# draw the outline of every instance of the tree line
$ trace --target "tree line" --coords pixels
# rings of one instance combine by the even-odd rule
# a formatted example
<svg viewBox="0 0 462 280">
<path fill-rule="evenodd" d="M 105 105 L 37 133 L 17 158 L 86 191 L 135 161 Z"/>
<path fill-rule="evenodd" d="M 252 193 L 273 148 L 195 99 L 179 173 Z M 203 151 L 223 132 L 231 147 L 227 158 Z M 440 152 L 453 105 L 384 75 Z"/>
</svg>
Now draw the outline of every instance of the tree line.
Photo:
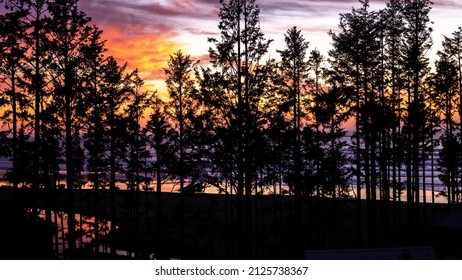
<svg viewBox="0 0 462 280">
<path fill-rule="evenodd" d="M 218 38 L 208 38 L 210 63 L 206 65 L 179 50 L 170 55 L 165 70 L 167 98 L 156 92 L 145 91 L 138 70 L 131 71 L 108 53 L 103 33 L 77 5 L 78 0 L 3 0 L 6 12 L 0 16 L 0 99 L 2 127 L 0 134 L 0 155 L 10 159 L 12 167 L 5 175 L 12 188 L 44 189 L 47 193 L 59 188 L 67 190 L 69 230 L 66 239 L 71 252 L 76 250 L 74 190 L 87 186 L 97 190 L 108 189 L 111 195 L 111 221 L 117 221 L 115 198 L 118 188 L 124 187 L 134 193 L 135 216 L 139 215 L 139 192 L 153 189 L 156 193 L 156 238 L 162 239 L 162 187 L 171 182 L 177 185 L 180 197 L 180 240 L 185 241 L 185 194 L 203 192 L 208 188 L 232 198 L 236 213 L 233 222 L 233 257 L 244 258 L 257 256 L 258 214 L 255 198 L 269 193 L 275 197 L 290 197 L 289 234 L 299 248 L 297 252 L 301 256 L 303 248 L 316 247 L 311 240 L 324 238 L 319 223 L 322 199 L 327 198 L 343 201 L 356 197 L 354 216 L 357 243 L 361 245 L 362 230 L 367 229 L 368 244 L 373 245 L 396 224 L 401 222 L 401 202 L 406 194 L 406 222 L 417 225 L 426 219 L 426 204 L 434 204 L 436 194 L 444 195 L 452 208 L 460 203 L 462 168 L 462 121 L 462 31 L 461 27 L 445 38 L 432 69 L 427 52 L 432 46 L 430 13 L 432 2 L 427 0 L 390 0 L 382 10 L 371 10 L 367 0 L 360 0 L 358 6 L 339 16 L 338 32 L 329 31 L 333 46 L 325 57 L 318 49 L 309 50 L 309 43 L 298 27 L 290 28 L 284 35 L 285 43 L 277 59 L 270 59 L 267 52 L 273 40 L 266 38 L 260 27 L 260 9 L 255 0 L 220 0 Z M 354 130 L 350 139 L 344 126 L 348 120 L 354 122 Z M 434 189 L 437 176 L 446 187 L 442 192 Z M 421 193 L 431 189 L 431 202 Z M 95 247 L 98 248 L 99 230 L 95 230 Z M 99 214 L 95 212 L 95 228 L 99 227 Z M 340 227 L 343 221 L 339 218 L 332 223 Z M 116 223 L 112 222 L 110 232 L 116 232 Z M 46 218 L 51 221 L 51 211 L 47 210 Z M 362 198 L 367 205 L 364 212 Z"/>
</svg>

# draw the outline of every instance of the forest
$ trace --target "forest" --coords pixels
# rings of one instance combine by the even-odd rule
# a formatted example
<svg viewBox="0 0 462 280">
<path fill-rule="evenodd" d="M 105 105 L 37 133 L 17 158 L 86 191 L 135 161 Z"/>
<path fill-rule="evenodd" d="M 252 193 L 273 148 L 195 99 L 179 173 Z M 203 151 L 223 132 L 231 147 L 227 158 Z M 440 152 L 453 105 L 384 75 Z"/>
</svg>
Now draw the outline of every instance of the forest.
<svg viewBox="0 0 462 280">
<path fill-rule="evenodd" d="M 45 256 L 33 254 L 32 258 L 94 258 L 104 253 L 103 258 L 116 258 L 118 248 L 130 252 L 127 256 L 143 259 L 153 252 L 158 258 L 303 258 L 306 249 L 371 248 L 381 246 L 418 243 L 420 230 L 441 215 L 460 208 L 462 166 L 462 27 L 445 36 L 434 62 L 427 55 L 433 43 L 430 15 L 433 3 L 428 0 L 391 0 L 380 10 L 372 10 L 368 0 L 361 0 L 347 13 L 339 14 L 338 31 L 330 31 L 331 50 L 309 49 L 309 40 L 296 25 L 284 34 L 285 47 L 277 51 L 279 58 L 269 58 L 268 49 L 272 42 L 260 29 L 260 8 L 256 0 L 221 0 L 217 20 L 218 38 L 206 38 L 210 63 L 203 63 L 179 49 L 171 53 L 164 70 L 167 93 L 146 90 L 138 69 L 131 70 L 108 53 L 104 34 L 78 6 L 78 0 L 0 0 L 4 12 L 0 18 L 0 156 L 10 162 L 0 185 L 11 194 L 10 206 L 33 220 L 46 221 L 49 247 Z M 84 246 L 80 241 L 85 234 L 92 240 Z M 4 257 L 32 257 L 13 254 Z M 83 222 L 82 215 L 91 217 Z"/>
</svg>

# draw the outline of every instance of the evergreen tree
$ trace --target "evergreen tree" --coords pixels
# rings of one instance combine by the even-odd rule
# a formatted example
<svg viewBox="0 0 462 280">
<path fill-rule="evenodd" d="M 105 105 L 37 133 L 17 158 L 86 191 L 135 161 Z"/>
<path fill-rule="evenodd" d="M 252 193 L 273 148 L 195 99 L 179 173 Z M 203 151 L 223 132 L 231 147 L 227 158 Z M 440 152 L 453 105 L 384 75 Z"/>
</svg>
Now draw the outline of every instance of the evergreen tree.
<svg viewBox="0 0 462 280">
<path fill-rule="evenodd" d="M 318 139 L 321 151 L 321 155 L 319 159 L 319 183 L 322 187 L 321 197 L 331 197 L 333 205 L 330 216 L 319 214 L 312 218 L 316 223 L 315 235 L 312 236 L 317 243 L 312 245 L 327 248 L 331 246 L 342 246 L 344 241 L 342 229 L 347 225 L 350 217 L 348 217 L 348 207 L 342 204 L 343 200 L 350 197 L 350 189 L 349 180 L 351 175 L 351 171 L 348 167 L 348 146 L 345 140 L 346 132 L 342 125 L 347 121 L 349 114 L 349 109 L 347 105 L 347 95 L 335 83 L 330 85 L 326 92 L 316 97 L 316 115 L 320 129 Z M 319 212 L 329 211 L 329 207 L 326 207 L 322 198 L 318 198 L 318 206 Z"/>
<path fill-rule="evenodd" d="M 314 108 L 312 108 L 313 116 L 314 120 L 315 134 L 315 148 L 314 155 L 315 159 L 316 175 L 315 185 L 316 191 L 316 196 L 319 197 L 321 196 L 320 171 L 320 164 L 321 152 L 320 148 L 321 144 L 320 125 L 318 113 L 319 113 L 319 97 L 323 92 L 321 82 L 322 76 L 325 69 L 324 65 L 325 59 L 323 55 L 318 51 L 320 50 L 315 49 L 310 52 L 309 61 L 310 71 L 312 71 L 314 75 L 314 92 L 313 96 L 314 100 Z"/>
<path fill-rule="evenodd" d="M 99 190 L 105 188 L 108 180 L 107 176 L 108 172 L 108 134 L 104 124 L 107 123 L 106 114 L 106 105 L 104 101 L 104 94 L 101 90 L 101 85 L 104 78 L 104 66 L 106 58 L 104 57 L 105 49 L 105 42 L 101 38 L 102 31 L 94 26 L 81 51 L 85 55 L 83 63 L 85 71 L 82 74 L 84 78 L 83 82 L 83 86 L 85 93 L 83 103 L 87 108 L 84 120 L 85 124 L 84 143 L 87 152 L 86 159 L 87 166 L 86 170 L 89 172 L 88 179 L 91 183 L 94 190 L 94 238 L 95 252 L 99 254 L 100 234 L 100 215 L 99 210 L 100 206 L 100 201 Z"/>
<path fill-rule="evenodd" d="M 185 55 L 180 49 L 169 58 L 168 67 L 164 69 L 166 76 L 166 82 L 170 100 L 169 109 L 169 114 L 176 127 L 178 135 L 177 148 L 178 154 L 178 165 L 175 173 L 178 175 L 180 188 L 180 221 L 180 239 L 182 243 L 182 251 L 184 248 L 184 228 L 186 220 L 184 218 L 185 213 L 184 204 L 185 181 L 188 174 L 189 166 L 186 151 L 191 149 L 191 146 L 187 144 L 189 130 L 191 129 L 193 115 L 198 108 L 194 98 L 196 90 L 195 83 L 193 79 L 194 69 L 197 63 L 189 55 Z"/>
<path fill-rule="evenodd" d="M 457 100 L 459 96 L 458 87 L 458 70 L 456 62 L 450 58 L 450 54 L 439 52 L 439 58 L 436 62 L 436 72 L 432 80 L 434 91 L 435 109 L 442 113 L 440 117 L 443 125 L 443 133 L 440 138 L 441 138 L 442 149 L 440 153 L 439 161 L 440 179 L 447 188 L 447 196 L 449 204 L 454 204 L 456 199 L 456 195 L 460 180 L 460 145 L 457 144 L 458 142 L 456 131 L 457 131 L 457 125 L 454 119 L 457 109 Z"/>
<path fill-rule="evenodd" d="M 458 104 L 458 115 L 461 116 L 462 114 L 462 27 L 460 27 L 455 31 L 453 32 L 451 37 L 444 37 L 443 46 L 443 50 L 440 55 L 442 60 L 447 61 L 443 64 L 448 64 L 449 62 L 448 68 L 454 67 L 455 73 L 452 72 L 455 85 L 455 91 L 456 97 L 455 104 Z M 462 149 L 462 120 L 459 123 L 459 135 L 460 145 L 459 149 Z M 460 162 L 457 170 L 462 169 L 462 162 Z M 443 73 L 448 72 L 446 71 L 451 69 L 443 69 Z M 457 178 L 457 180 L 461 181 L 462 177 Z M 446 74 L 451 74 L 450 72 Z"/>
<path fill-rule="evenodd" d="M 141 121 L 148 106 L 148 101 L 151 97 L 150 93 L 146 91 L 142 93 L 141 88 L 144 82 L 138 75 L 138 70 L 135 70 L 125 78 L 128 84 L 128 98 L 125 102 L 125 108 L 123 114 L 123 121 L 125 128 L 125 133 L 123 139 L 125 150 L 124 162 L 126 167 L 124 171 L 128 189 L 130 192 L 129 204 L 130 218 L 130 238 L 132 241 L 133 250 L 138 258 L 141 249 L 140 242 L 140 199 L 140 189 L 142 184 L 149 185 L 149 180 L 146 175 L 147 167 L 145 163 L 149 155 L 147 148 L 146 138 L 140 133 L 142 132 Z"/>
<path fill-rule="evenodd" d="M 384 57 L 386 70 L 387 85 L 390 91 L 389 96 L 389 106 L 392 112 L 390 123 L 391 130 L 391 175 L 392 193 L 394 219 L 396 222 L 399 217 L 397 213 L 398 208 L 398 204 L 401 200 L 402 182 L 401 178 L 402 176 L 401 169 L 403 160 L 402 155 L 402 150 L 400 141 L 401 137 L 401 127 L 403 100 L 402 96 L 404 76 L 404 62 L 402 54 L 404 46 L 402 38 L 404 32 L 403 7 L 403 2 L 399 0 L 393 0 L 387 3 L 387 6 L 383 12 L 385 51 Z"/>
<path fill-rule="evenodd" d="M 379 40 L 377 35 L 380 30 L 377 20 L 377 12 L 369 11 L 369 1 L 360 1 L 362 7 L 358 9 L 353 8 L 351 13 L 340 14 L 339 34 L 330 32 L 333 42 L 333 49 L 329 51 L 332 79 L 336 81 L 344 92 L 352 94 L 351 99 L 351 107 L 355 117 L 354 148 L 356 176 L 357 210 L 356 225 L 358 237 L 361 231 L 361 189 L 364 180 L 366 193 L 367 217 L 370 242 L 374 243 L 377 237 L 376 200 L 377 176 L 376 163 L 377 141 L 377 132 L 375 128 L 375 114 L 377 110 L 376 81 L 376 74 L 380 49 Z M 358 238 L 357 243 L 362 242 Z"/>
<path fill-rule="evenodd" d="M 287 31 L 285 37 L 286 49 L 279 51 L 281 58 L 281 73 L 283 82 L 281 86 L 282 88 L 282 93 L 288 96 L 287 100 L 292 110 L 291 114 L 293 119 L 292 132 L 293 141 L 292 142 L 292 154 L 293 174 L 289 174 L 292 179 L 288 186 L 293 186 L 293 190 L 295 195 L 295 200 L 294 233 L 296 240 L 295 244 L 303 249 L 303 238 L 304 232 L 302 212 L 302 182 L 301 178 L 302 174 L 302 149 L 301 145 L 302 141 L 302 130 L 307 130 L 302 125 L 302 116 L 306 116 L 306 109 L 303 110 L 302 105 L 303 103 L 302 98 L 306 99 L 306 93 L 303 89 L 307 80 L 309 68 L 306 55 L 307 55 L 308 43 L 303 37 L 300 30 L 294 27 Z"/>
<path fill-rule="evenodd" d="M 50 67 L 55 94 L 54 97 L 56 102 L 61 105 L 61 112 L 64 117 L 62 121 L 64 129 L 64 138 L 66 170 L 66 185 L 68 192 L 68 232 L 69 252 L 72 256 L 75 250 L 75 218 L 74 189 L 77 188 L 80 178 L 79 170 L 82 170 L 82 162 L 78 159 L 78 154 L 81 150 L 81 145 L 80 132 L 82 124 L 81 120 L 82 116 L 82 92 L 80 88 L 81 83 L 79 79 L 83 59 L 81 50 L 83 41 L 90 36 L 91 27 L 88 24 L 90 20 L 83 11 L 80 11 L 77 6 L 77 0 L 69 1 L 63 1 L 48 2 L 48 8 L 50 15 L 50 45 L 52 61 Z"/>
<path fill-rule="evenodd" d="M 116 201 L 118 197 L 118 191 L 117 181 L 121 180 L 116 177 L 117 173 L 123 172 L 122 162 L 125 156 L 125 145 L 123 138 L 126 133 L 126 128 L 123 116 L 123 105 L 128 100 L 130 92 L 130 84 L 125 73 L 128 64 L 120 66 L 113 56 L 108 56 L 103 71 L 104 75 L 101 84 L 101 91 L 103 95 L 104 104 L 106 104 L 106 115 L 105 130 L 108 135 L 109 179 L 110 205 L 110 215 L 111 226 L 110 230 L 111 234 L 111 254 L 116 255 L 115 243 L 116 241 L 116 226 L 120 221 L 120 217 L 117 216 Z"/>
<path fill-rule="evenodd" d="M 419 220 L 420 198 L 420 167 L 422 163 L 421 147 L 424 143 L 425 139 L 423 132 L 426 124 L 424 86 L 424 80 L 428 73 L 428 68 L 429 62 L 426 54 L 432 43 L 430 35 L 432 30 L 429 26 L 430 20 L 428 15 L 431 9 L 430 5 L 433 4 L 428 0 L 405 0 L 403 6 L 403 18 L 405 22 L 405 26 L 403 37 L 405 44 L 403 51 L 404 68 L 406 77 L 405 85 L 407 88 L 407 102 L 408 106 L 405 118 L 405 125 L 403 129 L 407 144 L 409 153 L 406 153 L 407 160 L 407 197 L 409 213 L 409 222 L 413 223 L 416 219 Z"/>
<path fill-rule="evenodd" d="M 155 189 L 156 195 L 155 240 L 155 251 L 158 256 L 163 256 L 165 253 L 162 245 L 164 240 L 163 231 L 163 209 L 162 186 L 167 181 L 172 180 L 169 170 L 168 163 L 172 161 L 174 148 L 172 142 L 172 127 L 168 120 L 167 105 L 158 95 L 154 95 L 150 102 L 150 109 L 152 110 L 148 118 L 146 126 L 143 131 L 151 148 L 153 149 L 153 155 L 151 155 L 154 161 L 153 164 L 156 187 Z"/>
<path fill-rule="evenodd" d="M 221 37 L 221 41 L 217 39 L 208 39 L 216 48 L 210 48 L 209 52 L 212 65 L 217 68 L 221 76 L 219 80 L 227 86 L 219 88 L 225 92 L 216 91 L 221 97 L 226 99 L 230 106 L 216 109 L 227 111 L 227 116 L 222 122 L 229 124 L 233 132 L 236 142 L 232 144 L 236 157 L 228 157 L 234 160 L 235 171 L 237 194 L 237 205 L 239 231 L 238 235 L 239 258 L 251 257 L 253 253 L 252 239 L 255 238 L 252 223 L 252 206 L 251 199 L 252 189 L 256 176 L 255 148 L 255 138 L 258 132 L 259 106 L 264 89 L 263 84 L 267 81 L 266 68 L 261 66 L 261 60 L 267 52 L 270 41 L 265 39 L 259 25 L 259 19 L 260 9 L 254 0 L 232 0 L 228 1 L 220 0 L 222 6 L 219 13 L 220 21 L 219 26 Z"/>
<path fill-rule="evenodd" d="M 4 94 L 0 99 L 0 107 L 5 106 L 1 118 L 3 125 L 12 128 L 4 132 L 11 137 L 11 154 L 12 168 L 8 175 L 7 175 L 14 189 L 18 188 L 20 178 L 19 167 L 20 160 L 19 155 L 20 146 L 19 145 L 19 133 L 24 133 L 23 129 L 19 129 L 18 124 L 23 121 L 27 120 L 27 106 L 28 100 L 24 93 L 21 84 L 21 69 L 26 50 L 24 46 L 24 37 L 26 25 L 23 20 L 24 11 L 14 11 L 0 16 L 0 79 L 4 86 L 2 91 Z"/>
</svg>

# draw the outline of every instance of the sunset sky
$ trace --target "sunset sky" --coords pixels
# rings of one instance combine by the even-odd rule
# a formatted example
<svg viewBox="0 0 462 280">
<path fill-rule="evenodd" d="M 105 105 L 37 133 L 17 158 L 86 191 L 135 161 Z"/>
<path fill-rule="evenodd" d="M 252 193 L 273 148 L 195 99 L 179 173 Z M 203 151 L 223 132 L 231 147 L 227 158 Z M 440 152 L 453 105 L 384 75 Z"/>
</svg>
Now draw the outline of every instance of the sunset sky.
<svg viewBox="0 0 462 280">
<path fill-rule="evenodd" d="M 162 90 L 164 77 L 162 69 L 171 54 L 178 49 L 182 50 L 203 63 L 207 63 L 208 57 L 207 53 L 210 45 L 206 42 L 208 37 L 219 37 L 218 23 L 219 19 L 217 15 L 220 5 L 219 0 L 80 0 L 79 7 L 93 18 L 93 22 L 103 30 L 109 52 L 121 62 L 129 62 L 129 68 L 139 68 L 141 74 L 149 88 Z M 325 56 L 330 48 L 330 38 L 326 33 L 331 29 L 336 31 L 339 20 L 339 13 L 349 12 L 353 6 L 360 7 L 359 0 L 326 0 L 322 1 L 312 0 L 262 0 L 257 2 L 261 9 L 260 20 L 262 29 L 268 39 L 273 39 L 268 57 L 277 57 L 276 49 L 284 49 L 283 37 L 286 30 L 296 25 L 310 43 L 309 51 L 317 47 Z M 430 56 L 441 48 L 442 35 L 450 35 L 458 26 L 462 25 L 462 0 L 435 0 L 430 16 L 432 22 L 434 44 Z M 371 9 L 380 9 L 385 7 L 386 0 L 370 0 Z"/>
</svg>

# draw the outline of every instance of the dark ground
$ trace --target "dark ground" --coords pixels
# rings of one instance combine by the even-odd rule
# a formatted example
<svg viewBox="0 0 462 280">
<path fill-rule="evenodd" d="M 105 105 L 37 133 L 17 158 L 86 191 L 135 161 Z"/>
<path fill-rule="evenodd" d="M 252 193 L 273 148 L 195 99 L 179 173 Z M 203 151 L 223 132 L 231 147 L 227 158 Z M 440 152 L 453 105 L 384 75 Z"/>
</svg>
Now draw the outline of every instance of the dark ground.
<svg viewBox="0 0 462 280">
<path fill-rule="evenodd" d="M 269 195 L 254 197 L 252 203 L 252 228 L 247 237 L 253 258 L 262 259 L 297 259 L 301 250 L 308 249 L 322 250 L 327 249 L 378 248 L 390 247 L 434 246 L 439 259 L 460 258 L 462 250 L 461 231 L 456 228 L 437 228 L 433 224 L 450 213 L 447 205 L 439 204 L 433 206 L 429 204 L 421 208 L 419 221 L 409 222 L 406 202 L 387 208 L 377 202 L 377 212 L 374 221 L 366 215 L 367 206 L 365 201 L 362 202 L 360 231 L 355 224 L 355 201 L 350 199 L 335 200 L 331 199 L 305 199 L 303 208 L 304 224 L 303 235 L 305 244 L 297 244 L 294 237 L 293 224 L 294 216 L 293 207 L 293 197 Z M 183 219 L 180 210 L 180 195 L 176 193 L 162 193 L 162 208 L 163 214 L 160 224 L 156 214 L 156 193 L 140 191 L 138 195 L 127 191 L 118 191 L 116 197 L 118 231 L 112 234 L 108 233 L 101 241 L 107 245 L 113 245 L 119 249 L 137 253 L 136 258 L 146 258 L 152 254 L 161 259 L 175 258 L 190 259 L 236 259 L 238 246 L 237 210 L 235 197 L 215 194 L 186 194 Z M 16 194 L 16 202 L 12 203 L 13 189 L 0 189 L 1 216 L 5 230 L 0 231 L 1 252 L 0 259 L 43 259 L 54 258 L 52 251 L 52 227 L 44 221 L 37 220 L 23 210 L 23 206 L 45 209 L 47 204 L 52 205 L 52 209 L 65 211 L 69 205 L 62 190 L 51 194 L 41 190 L 35 192 L 29 189 L 21 190 Z M 76 212 L 93 217 L 97 212 L 101 220 L 109 220 L 109 192 L 101 189 L 97 194 L 99 203 L 96 211 L 94 198 L 97 196 L 94 190 L 75 190 L 74 195 Z M 80 251 L 72 258 L 83 259 L 111 259 L 116 257 L 103 254 L 95 255 L 88 251 Z M 372 234 L 369 224 L 376 225 L 376 234 Z M 184 222 L 184 235 L 181 239 L 181 218 Z"/>
</svg>

